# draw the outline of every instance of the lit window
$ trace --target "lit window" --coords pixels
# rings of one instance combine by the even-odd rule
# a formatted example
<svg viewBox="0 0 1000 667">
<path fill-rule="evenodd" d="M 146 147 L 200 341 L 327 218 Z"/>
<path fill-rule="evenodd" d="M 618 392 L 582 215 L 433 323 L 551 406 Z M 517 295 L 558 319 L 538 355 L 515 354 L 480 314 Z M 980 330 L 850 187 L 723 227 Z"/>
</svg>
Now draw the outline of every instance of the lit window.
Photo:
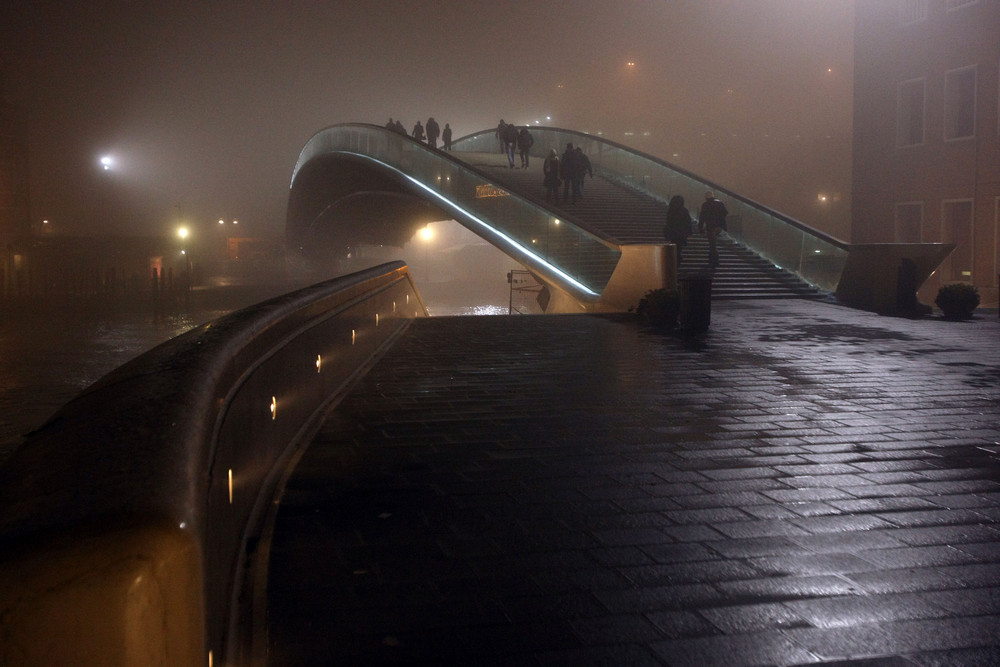
<svg viewBox="0 0 1000 667">
<path fill-rule="evenodd" d="M 946 72 L 945 80 L 944 139 L 949 140 L 971 137 L 975 134 L 976 66 L 972 66 Z"/>
</svg>

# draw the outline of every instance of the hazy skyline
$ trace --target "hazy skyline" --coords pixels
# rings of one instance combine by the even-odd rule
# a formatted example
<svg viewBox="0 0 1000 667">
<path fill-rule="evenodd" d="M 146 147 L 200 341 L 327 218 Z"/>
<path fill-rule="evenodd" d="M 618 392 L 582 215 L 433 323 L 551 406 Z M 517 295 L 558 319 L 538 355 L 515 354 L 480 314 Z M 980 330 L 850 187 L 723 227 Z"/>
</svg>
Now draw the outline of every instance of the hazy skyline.
<svg viewBox="0 0 1000 667">
<path fill-rule="evenodd" d="M 14 2 L 2 8 L 5 97 L 26 115 L 29 134 L 32 224 L 48 218 L 58 230 L 160 234 L 181 218 L 194 224 L 238 218 L 250 233 L 282 233 L 291 170 L 304 143 L 322 127 L 343 122 L 384 123 L 391 115 L 410 127 L 430 116 L 452 125 L 456 137 L 495 126 L 500 118 L 523 124 L 552 117 L 546 124 L 591 132 L 648 151 L 845 239 L 850 164 L 852 2 L 848 0 L 660 0 L 513 2 L 380 1 L 336 4 L 203 2 L 93 3 Z M 841 197 L 840 203 L 816 204 L 820 191 Z M 115 157 L 114 168 L 104 173 L 98 162 L 102 154 Z"/>
</svg>

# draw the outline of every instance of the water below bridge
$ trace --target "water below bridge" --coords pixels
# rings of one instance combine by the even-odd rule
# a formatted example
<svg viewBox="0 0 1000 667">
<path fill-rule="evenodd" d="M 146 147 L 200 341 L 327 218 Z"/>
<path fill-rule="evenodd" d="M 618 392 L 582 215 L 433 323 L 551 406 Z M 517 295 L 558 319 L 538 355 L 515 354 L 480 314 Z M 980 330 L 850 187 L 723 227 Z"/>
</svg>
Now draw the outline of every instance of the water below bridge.
<svg viewBox="0 0 1000 667">
<path fill-rule="evenodd" d="M 60 407 L 104 375 L 142 353 L 196 326 L 285 291 L 282 286 L 268 287 L 261 286 L 227 293 L 216 292 L 211 298 L 194 298 L 189 309 L 157 314 L 150 309 L 123 309 L 91 304 L 68 303 L 48 304 L 34 308 L 0 307 L 0 464 L 21 444 L 23 435 L 39 427 Z M 438 305 L 431 308 L 434 315 L 485 314 L 507 314 L 507 306 L 484 304 L 464 307 Z"/>
</svg>

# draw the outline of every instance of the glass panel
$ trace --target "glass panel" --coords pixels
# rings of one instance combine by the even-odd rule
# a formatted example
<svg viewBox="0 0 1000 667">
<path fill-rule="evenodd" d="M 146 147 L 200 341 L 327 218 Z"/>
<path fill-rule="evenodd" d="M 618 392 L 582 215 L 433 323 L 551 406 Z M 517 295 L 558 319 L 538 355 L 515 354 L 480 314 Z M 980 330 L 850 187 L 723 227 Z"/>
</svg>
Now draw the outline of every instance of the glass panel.
<svg viewBox="0 0 1000 667">
<path fill-rule="evenodd" d="M 325 129 L 313 137 L 302 150 L 292 178 L 293 182 L 300 167 L 315 156 L 337 152 L 352 154 L 378 162 L 399 173 L 411 189 L 433 200 L 439 206 L 454 215 L 455 219 L 490 241 L 519 261 L 564 285 L 572 291 L 593 297 L 599 295 L 607 284 L 621 255 L 617 247 L 590 232 L 559 218 L 552 212 L 495 185 L 488 176 L 442 152 L 438 152 L 378 126 L 341 125 Z M 464 147 L 485 151 L 498 150 L 492 132 L 482 134 Z"/>
<path fill-rule="evenodd" d="M 706 190 L 711 190 L 724 201 L 730 212 L 727 234 L 735 241 L 756 252 L 773 263 L 823 290 L 832 291 L 836 289 L 847 255 L 847 245 L 820 232 L 663 161 L 597 136 L 565 130 L 535 126 L 531 128 L 535 141 L 533 152 L 544 156 L 553 147 L 561 154 L 567 142 L 581 146 L 588 155 L 595 171 L 610 180 L 629 185 L 665 202 L 673 195 L 683 195 L 695 215 Z M 499 150 L 491 131 L 464 137 L 453 143 L 454 151 L 491 152 Z"/>
</svg>

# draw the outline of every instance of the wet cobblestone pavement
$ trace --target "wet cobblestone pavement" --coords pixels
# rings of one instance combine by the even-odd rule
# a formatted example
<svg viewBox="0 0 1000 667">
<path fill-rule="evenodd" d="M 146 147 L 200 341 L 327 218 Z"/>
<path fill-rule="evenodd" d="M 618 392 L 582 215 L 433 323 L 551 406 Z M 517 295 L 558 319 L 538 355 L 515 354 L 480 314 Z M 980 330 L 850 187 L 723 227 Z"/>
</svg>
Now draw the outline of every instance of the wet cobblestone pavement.
<svg viewBox="0 0 1000 667">
<path fill-rule="evenodd" d="M 577 316 L 437 318 L 418 321 L 328 417 L 288 483 L 273 538 L 269 598 L 270 664 L 744 665 L 855 661 L 883 665 L 1000 665 L 1000 325 L 994 312 L 970 322 L 893 319 L 810 301 L 716 302 L 709 334 L 697 344 L 643 330 L 627 318 Z"/>
</svg>

